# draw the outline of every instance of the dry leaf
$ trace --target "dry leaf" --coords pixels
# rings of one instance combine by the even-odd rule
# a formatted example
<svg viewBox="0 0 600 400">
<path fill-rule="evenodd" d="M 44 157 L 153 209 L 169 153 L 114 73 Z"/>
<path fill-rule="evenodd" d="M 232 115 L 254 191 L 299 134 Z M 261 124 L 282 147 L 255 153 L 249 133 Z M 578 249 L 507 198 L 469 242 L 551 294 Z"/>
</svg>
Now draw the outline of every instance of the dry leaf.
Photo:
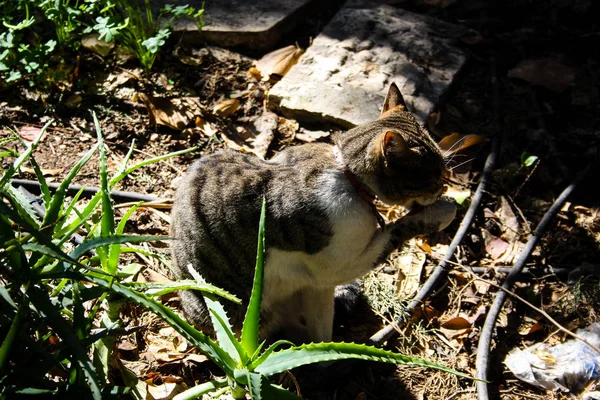
<svg viewBox="0 0 600 400">
<path fill-rule="evenodd" d="M 244 128 L 240 127 L 239 131 L 232 132 L 228 135 L 221 134 L 222 139 L 227 145 L 231 149 L 247 153 L 252 153 L 263 159 L 265 158 L 269 147 L 274 137 L 274 132 L 277 127 L 278 119 L 277 115 L 270 112 L 266 112 L 251 125 Z"/>
<path fill-rule="evenodd" d="M 400 255 L 395 261 L 398 267 L 398 273 L 396 279 L 396 286 L 398 290 L 398 297 L 402 299 L 408 299 L 413 297 L 417 292 L 420 286 L 422 270 L 426 260 L 426 255 L 421 252 L 411 252 Z M 414 243 L 414 238 L 410 240 Z"/>
<path fill-rule="evenodd" d="M 477 309 L 475 314 L 472 316 L 468 318 L 469 322 L 472 324 L 474 324 L 481 316 L 485 316 L 487 311 L 487 310 L 486 306 L 482 305 L 480 305 Z"/>
<path fill-rule="evenodd" d="M 32 142 L 39 136 L 41 132 L 41 128 L 33 126 L 24 126 L 19 130 L 19 134 L 23 140 L 30 142 Z"/>
<path fill-rule="evenodd" d="M 478 294 L 486 294 L 489 290 L 490 285 L 487 283 L 482 281 L 476 280 L 474 281 L 474 285 Z"/>
<path fill-rule="evenodd" d="M 461 330 L 471 328 L 471 324 L 468 320 L 464 318 L 459 316 L 460 317 L 454 317 L 442 323 L 441 326 L 442 327 L 446 329 L 455 330 Z"/>
<path fill-rule="evenodd" d="M 186 361 L 190 361 L 199 364 L 203 363 L 209 360 L 208 357 L 205 356 L 201 354 L 195 354 L 191 353 L 193 354 L 188 354 L 186 357 Z"/>
<path fill-rule="evenodd" d="M 196 127 L 198 127 L 202 133 L 209 137 L 213 137 L 217 132 L 217 130 L 213 128 L 212 124 L 203 118 L 201 117 L 196 117 L 195 122 Z"/>
<path fill-rule="evenodd" d="M 84 48 L 98 54 L 103 57 L 106 57 L 115 46 L 114 42 L 109 43 L 103 40 L 99 40 L 99 35 L 96 33 L 92 33 L 82 38 L 81 43 Z"/>
<path fill-rule="evenodd" d="M 216 105 L 215 105 L 213 109 L 213 113 L 223 118 L 225 118 L 231 115 L 237 111 L 240 107 L 240 101 L 237 99 L 228 99 L 222 101 Z"/>
<path fill-rule="evenodd" d="M 492 236 L 485 246 L 486 251 L 494 261 L 498 259 L 506 252 L 509 247 L 509 243 L 500 238 Z"/>
<path fill-rule="evenodd" d="M 142 73 L 141 69 L 137 69 L 129 70 L 123 69 L 118 74 L 110 73 L 101 86 L 108 91 L 113 91 L 122 85 L 133 79 L 138 80 Z M 140 93 L 134 93 L 134 97 L 139 97 Z M 137 99 L 132 99 L 132 101 L 137 101 Z"/>
<path fill-rule="evenodd" d="M 171 283 L 174 282 L 165 276 L 155 271 L 150 268 L 146 268 L 140 275 L 140 281 L 145 282 L 169 283 Z"/>
<path fill-rule="evenodd" d="M 540 331 L 544 329 L 544 325 L 538 321 L 534 320 L 529 319 L 531 318 L 526 318 L 526 320 L 524 324 L 520 327 L 518 331 L 521 336 L 528 336 Z"/>
<path fill-rule="evenodd" d="M 417 240 L 416 243 L 416 244 L 420 249 L 429 254 L 431 254 L 432 250 L 431 246 L 425 241 L 421 240 Z"/>
<path fill-rule="evenodd" d="M 64 169 L 41 169 L 42 174 L 45 176 L 56 176 L 60 174 L 63 170 Z M 26 167 L 21 167 L 21 170 L 27 173 L 29 173 L 34 174 L 35 172 L 32 168 Z"/>
<path fill-rule="evenodd" d="M 139 93 L 139 96 L 146 106 L 150 117 L 151 123 L 166 126 L 172 129 L 179 130 L 183 130 L 197 115 L 201 114 L 201 106 L 197 97 L 187 97 L 176 99 L 171 99 L 149 96 L 143 93 Z"/>
<path fill-rule="evenodd" d="M 271 75 L 285 76 L 292 66 L 296 64 L 301 56 L 305 51 L 293 45 L 292 45 L 276 50 L 265 55 L 255 63 L 255 68 L 262 77 L 263 82 L 270 79 Z M 256 71 L 250 71 L 252 73 L 256 74 Z"/>
<path fill-rule="evenodd" d="M 510 243 L 516 240 L 520 227 L 518 220 L 509 203 L 504 196 L 501 196 L 499 202 L 498 209 L 496 212 L 499 218 L 503 228 L 503 232 L 501 237 Z"/>
<path fill-rule="evenodd" d="M 552 59 L 543 59 L 541 60 L 526 60 L 519 63 L 515 68 L 511 69 L 508 73 L 508 78 L 516 78 L 524 80 L 534 85 L 541 86 L 556 92 L 561 92 L 569 88 L 572 84 L 575 78 L 575 74 L 574 69 Z"/>
<path fill-rule="evenodd" d="M 317 140 L 326 137 L 330 136 L 330 132 L 322 131 L 314 131 L 302 130 L 302 132 L 298 133 L 296 133 L 295 137 L 299 140 L 308 143 L 313 142 Z"/>
<path fill-rule="evenodd" d="M 154 400 L 168 400 L 173 398 L 177 394 L 181 392 L 178 388 L 178 383 L 172 382 L 166 382 L 161 385 L 148 384 L 147 389 L 148 394 L 151 395 Z"/>
<path fill-rule="evenodd" d="M 456 132 L 446 136 L 440 140 L 439 145 L 440 148 L 446 157 L 447 156 L 453 154 L 466 149 L 475 145 L 485 142 L 486 138 L 482 136 L 473 134 L 467 135 L 461 134 Z"/>
<path fill-rule="evenodd" d="M 440 332 L 448 339 L 455 339 L 459 337 L 464 336 L 471 332 L 472 326 L 470 322 L 466 319 L 462 317 L 454 317 L 449 320 L 445 321 L 440 327 Z"/>
</svg>

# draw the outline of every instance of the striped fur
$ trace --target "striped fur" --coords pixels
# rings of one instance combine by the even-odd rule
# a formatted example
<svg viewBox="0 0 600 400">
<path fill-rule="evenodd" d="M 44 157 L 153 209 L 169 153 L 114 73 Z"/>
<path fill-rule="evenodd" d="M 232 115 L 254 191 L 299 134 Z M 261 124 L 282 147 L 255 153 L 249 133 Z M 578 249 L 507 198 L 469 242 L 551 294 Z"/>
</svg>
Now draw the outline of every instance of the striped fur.
<svg viewBox="0 0 600 400">
<path fill-rule="evenodd" d="M 243 306 L 228 306 L 228 313 L 235 328 L 240 328 L 251 289 L 256 255 L 257 231 L 262 196 L 267 198 L 265 286 L 262 315 L 262 335 L 266 337 L 277 332 L 298 342 L 331 340 L 334 292 L 336 286 L 350 282 L 363 275 L 388 256 L 393 249 L 412 236 L 442 229 L 454 218 L 454 205 L 444 200 L 437 201 L 442 189 L 443 160 L 437 145 L 404 107 L 400 92 L 392 85 L 381 118 L 335 137 L 334 141 L 343 160 L 336 159 L 333 145 L 319 143 L 287 148 L 271 161 L 263 161 L 249 155 L 225 151 L 206 156 L 194 163 L 178 189 L 173 207 L 171 235 L 175 237 L 172 246 L 174 273 L 180 278 L 190 277 L 189 266 L 199 272 L 206 280 L 235 294 L 243 300 Z M 354 174 L 366 189 L 387 203 L 411 205 L 416 202 L 427 207 L 422 212 L 380 228 L 371 205 L 362 198 L 344 173 L 344 168 Z M 194 292 L 181 292 L 182 306 L 187 318 L 197 326 L 210 331 L 210 324 L 203 300 Z"/>
</svg>

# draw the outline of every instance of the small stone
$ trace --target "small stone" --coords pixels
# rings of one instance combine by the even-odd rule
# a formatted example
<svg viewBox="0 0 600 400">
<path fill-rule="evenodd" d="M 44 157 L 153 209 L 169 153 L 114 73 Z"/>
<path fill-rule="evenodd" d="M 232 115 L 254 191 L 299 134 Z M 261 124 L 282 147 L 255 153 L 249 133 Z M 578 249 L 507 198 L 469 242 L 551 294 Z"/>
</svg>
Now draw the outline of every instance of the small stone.
<svg viewBox="0 0 600 400">
<path fill-rule="evenodd" d="M 452 45 L 452 41 L 465 33 L 465 29 L 435 19 L 385 5 L 373 5 L 357 1 L 349 1 L 335 16 L 286 76 L 272 88 L 269 94 L 269 106 L 286 117 L 291 118 L 332 123 L 348 128 L 376 119 L 380 114 L 385 95 L 391 83 L 397 83 L 409 108 L 423 121 L 436 105 L 466 61 L 465 53 Z"/>
<path fill-rule="evenodd" d="M 175 30 L 186 32 L 185 40 L 192 42 L 202 42 L 224 47 L 243 47 L 256 50 L 265 50 L 270 49 L 286 34 L 290 32 L 307 18 L 312 12 L 322 5 L 319 1 L 311 0 L 257 0 L 251 1 L 229 0 L 205 2 L 204 27 L 199 33 L 197 27 L 192 21 L 181 20 L 176 23 Z M 197 9 L 201 8 L 204 3 L 204 0 L 170 0 L 174 5 L 187 4 Z"/>
</svg>

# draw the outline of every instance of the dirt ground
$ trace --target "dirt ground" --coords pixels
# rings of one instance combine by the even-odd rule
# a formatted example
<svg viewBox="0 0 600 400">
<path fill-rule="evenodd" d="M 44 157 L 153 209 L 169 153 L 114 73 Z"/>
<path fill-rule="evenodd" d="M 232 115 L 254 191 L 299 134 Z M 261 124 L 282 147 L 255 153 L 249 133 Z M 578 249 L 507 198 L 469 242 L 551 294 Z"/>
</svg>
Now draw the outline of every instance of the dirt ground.
<svg viewBox="0 0 600 400">
<path fill-rule="evenodd" d="M 599 5 L 585 0 L 487 2 L 482 0 L 426 0 L 401 2 L 400 6 L 474 29 L 458 43 L 470 54 L 470 61 L 437 111 L 429 117 L 427 127 L 438 140 L 452 143 L 452 135 L 463 140 L 450 151 L 452 172 L 448 184 L 451 192 L 464 199 L 457 220 L 443 233 L 411 241 L 387 263 L 362 281 L 366 299 L 358 309 L 336 318 L 335 340 L 363 342 L 398 315 L 443 256 L 477 186 L 493 137 L 501 141 L 500 153 L 488 187 L 475 218 L 456 255 L 454 268 L 442 287 L 424 304 L 418 317 L 385 345 L 474 375 L 477 345 L 484 318 L 506 274 L 497 268 L 511 266 L 551 203 L 589 165 L 591 169 L 525 264 L 533 272 L 521 275 L 514 291 L 572 331 L 598 321 L 600 261 L 600 227 L 597 164 L 600 135 Z M 133 162 L 196 146 L 198 150 L 136 171 L 117 188 L 170 200 L 179 179 L 193 160 L 226 146 L 255 152 L 259 144 L 247 140 L 249 127 L 266 111 L 266 96 L 273 82 L 264 82 L 250 73 L 254 59 L 237 52 L 173 43 L 167 48 L 149 75 L 137 70 L 135 62 L 120 64 L 82 50 L 66 67 L 68 78 L 33 87 L 23 84 L 0 91 L 0 137 L 10 137 L 9 127 L 26 139 L 52 118 L 54 122 L 34 156 L 49 177 L 57 183 L 95 141 L 91 111 L 97 114 L 108 148 L 109 166 L 114 172 L 135 139 Z M 305 368 L 281 376 L 282 385 L 298 387 L 306 399 L 475 399 L 475 382 L 431 370 L 366 363 L 350 363 L 329 369 Z M 145 327 L 122 340 L 118 348 L 120 361 L 152 386 L 154 399 L 218 375 L 220 370 L 177 338 L 177 334 L 154 316 L 131 306 L 123 311 L 127 323 Z M 498 320 L 492 342 L 489 380 L 494 399 L 536 399 L 573 398 L 571 394 L 546 392 L 518 380 L 502 363 L 510 350 L 544 342 L 555 345 L 568 337 L 544 316 L 520 301 L 509 298 Z M 267 144 L 267 159 L 283 149 L 312 140 L 330 141 L 328 134 L 318 138 L 294 121 L 279 118 L 274 137 Z M 166 209 L 140 208 L 126 229 L 139 234 L 168 234 L 168 201 Z M 307 43 L 323 22 L 307 21 L 305 29 L 292 38 L 282 38 L 281 46 L 294 42 Z M 91 159 L 74 183 L 98 186 L 97 160 Z M 152 280 L 157 272 L 169 276 L 167 267 L 151 259 L 135 259 L 148 267 L 143 275 Z M 488 268 L 476 277 L 461 266 Z M 25 168 L 19 177 L 32 180 L 34 175 Z M 404 272 L 424 269 L 412 279 Z M 158 244 L 154 250 L 169 256 L 163 245 Z M 164 300 L 177 308 L 177 297 Z M 335 132 L 337 127 L 323 127 L 322 131 Z M 595 383 L 583 390 L 594 390 Z"/>
</svg>

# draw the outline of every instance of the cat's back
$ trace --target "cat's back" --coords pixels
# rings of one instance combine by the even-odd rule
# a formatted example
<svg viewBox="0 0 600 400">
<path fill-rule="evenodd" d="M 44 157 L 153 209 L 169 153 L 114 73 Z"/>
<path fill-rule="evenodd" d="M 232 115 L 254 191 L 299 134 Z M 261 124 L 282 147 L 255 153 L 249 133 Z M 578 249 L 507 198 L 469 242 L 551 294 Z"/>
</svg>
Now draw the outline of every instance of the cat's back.
<svg viewBox="0 0 600 400">
<path fill-rule="evenodd" d="M 175 239 L 172 245 L 176 258 L 186 258 L 194 261 L 197 269 L 215 271 L 224 265 L 246 268 L 254 267 L 258 224 L 263 196 L 267 201 L 267 221 L 268 229 L 267 244 L 280 249 L 304 251 L 310 253 L 318 252 L 327 242 L 330 230 L 326 215 L 314 195 L 319 177 L 325 169 L 335 166 L 331 145 L 320 143 L 288 148 L 270 161 L 259 160 L 256 156 L 230 151 L 222 151 L 204 156 L 192 164 L 179 186 L 175 196 L 172 213 L 171 236 Z M 175 260 L 176 275 L 188 275 L 180 269 L 185 266 L 180 260 Z"/>
</svg>

